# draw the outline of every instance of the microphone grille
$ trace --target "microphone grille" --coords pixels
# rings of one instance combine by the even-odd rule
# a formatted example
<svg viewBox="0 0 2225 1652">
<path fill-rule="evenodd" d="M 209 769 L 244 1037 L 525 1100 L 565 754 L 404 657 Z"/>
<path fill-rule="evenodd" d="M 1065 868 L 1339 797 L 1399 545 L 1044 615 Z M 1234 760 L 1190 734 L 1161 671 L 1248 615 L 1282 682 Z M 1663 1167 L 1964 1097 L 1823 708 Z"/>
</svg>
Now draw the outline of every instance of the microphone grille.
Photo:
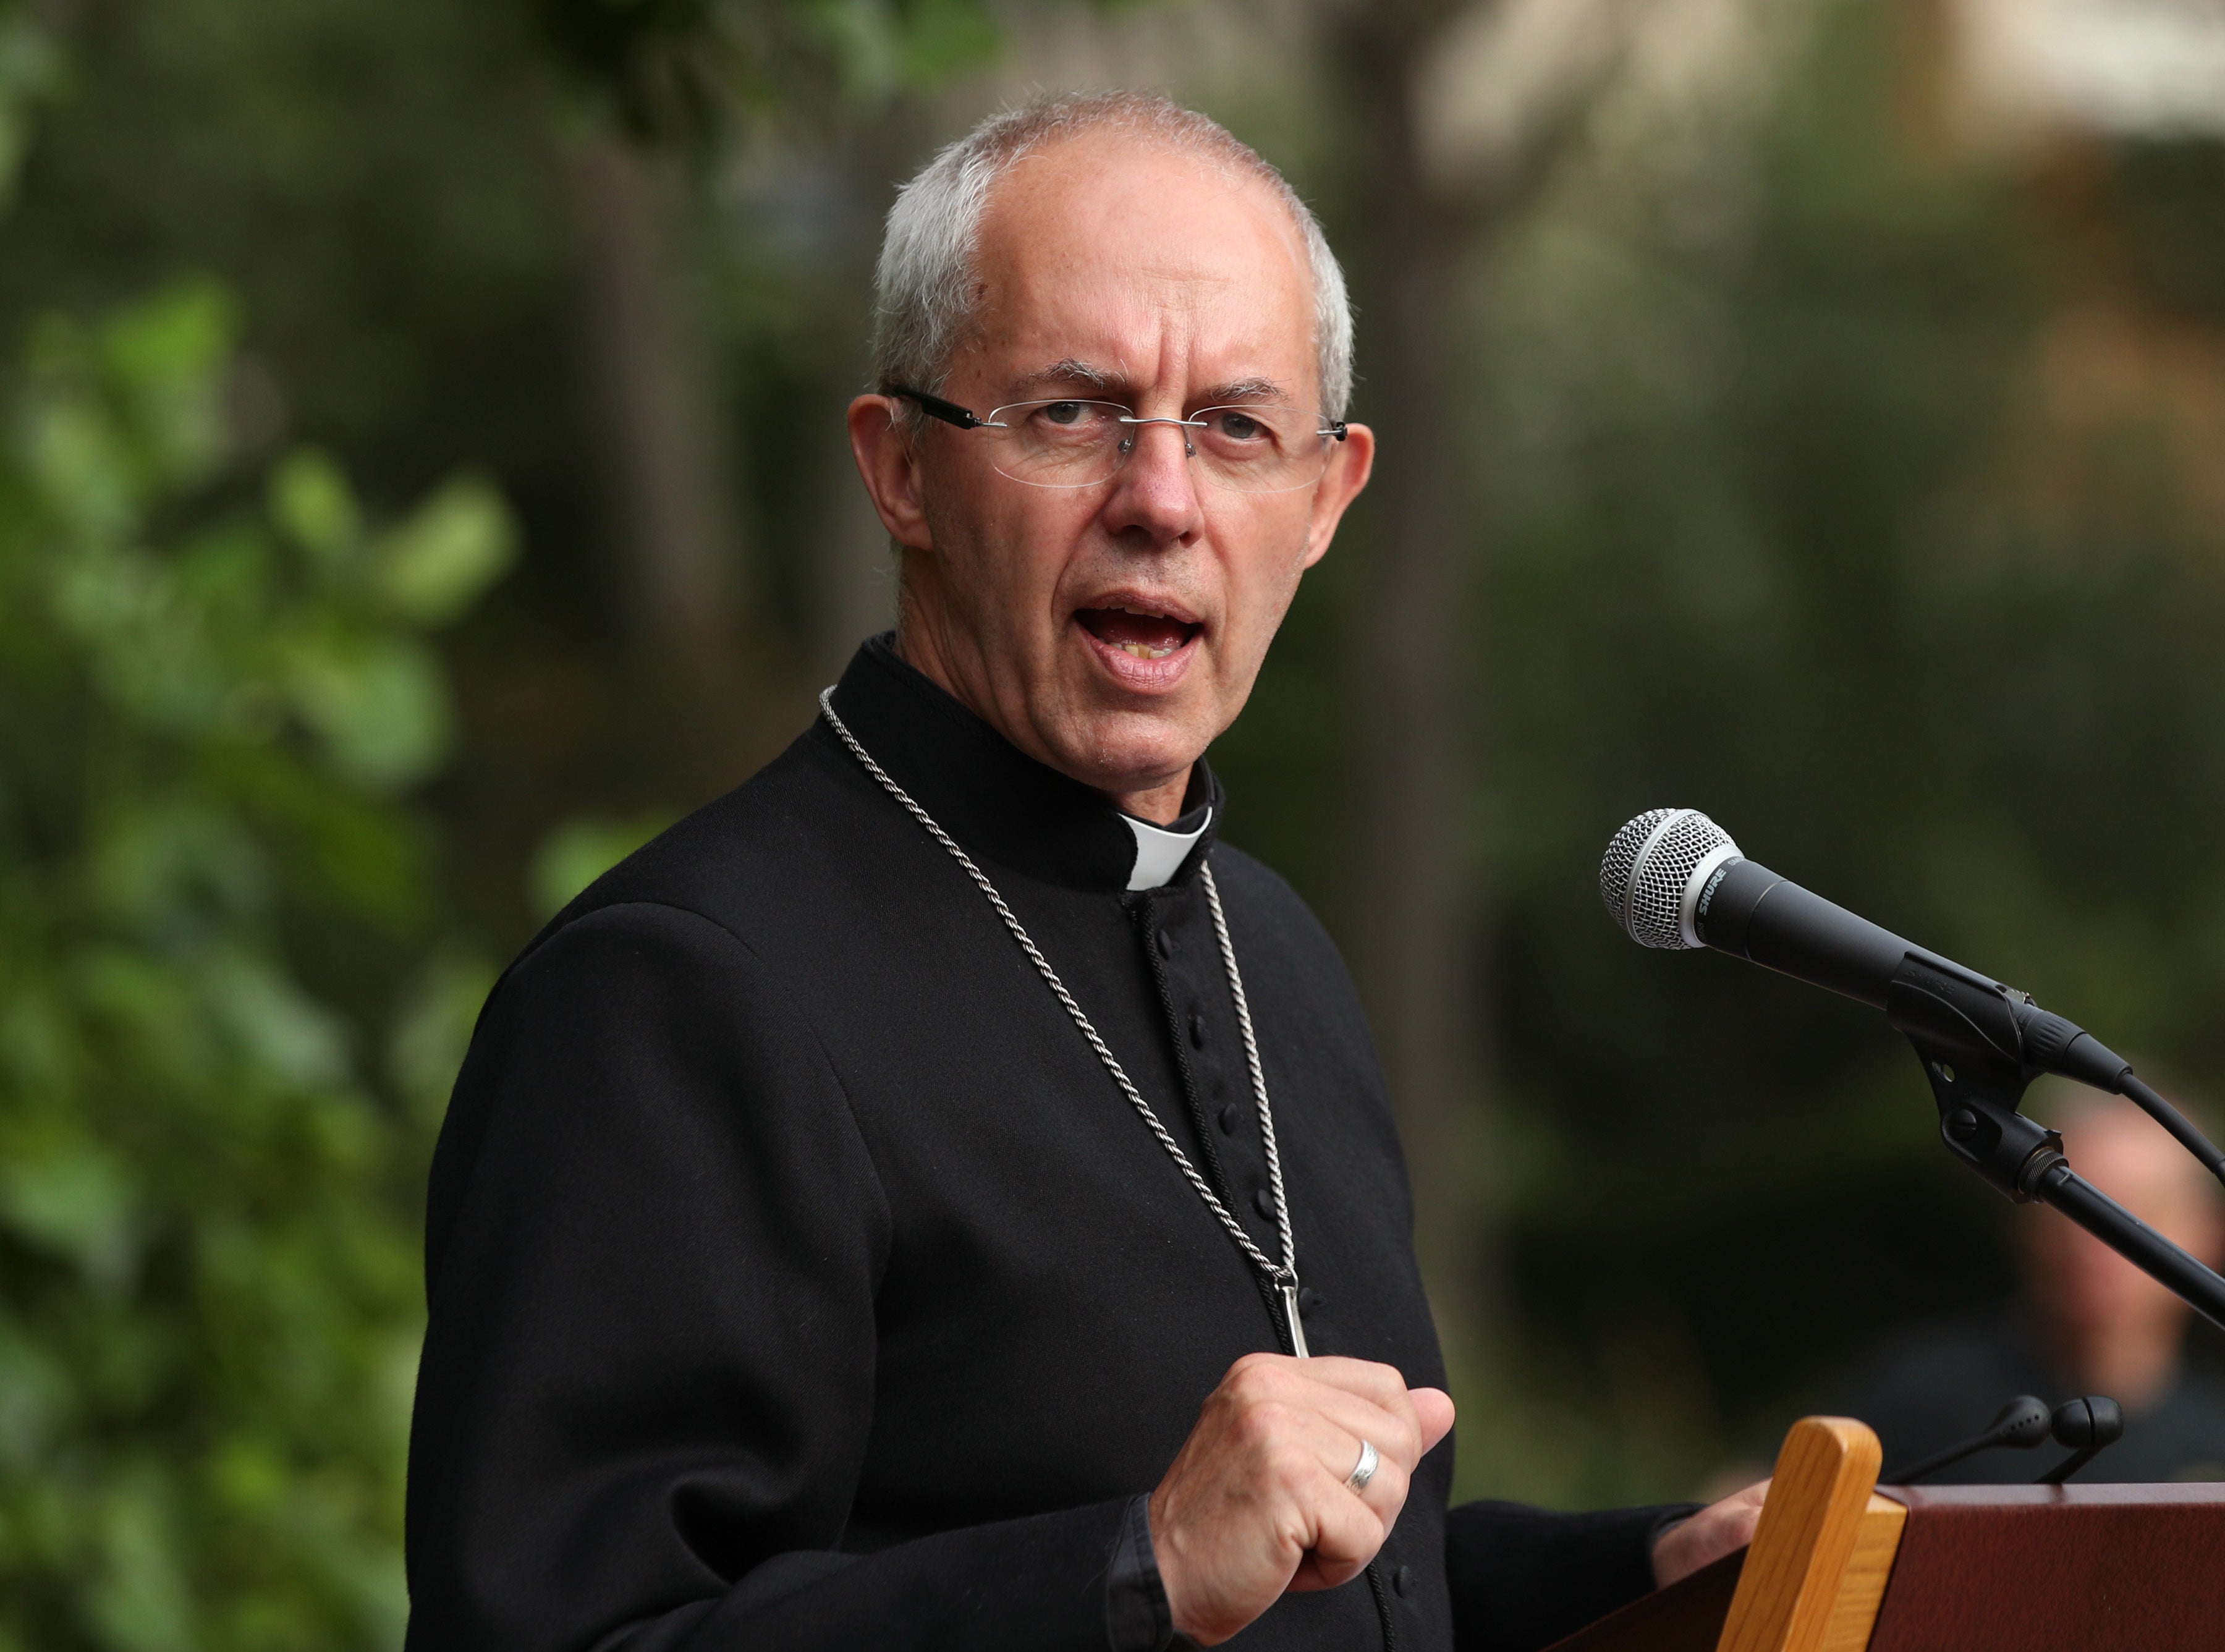
<svg viewBox="0 0 2225 1652">
<path fill-rule="evenodd" d="M 1660 808 L 1634 817 L 1613 838 L 1601 864 L 1601 892 L 1611 918 L 1639 944 L 1652 948 L 1688 949 L 1695 944 L 1686 934 L 1684 908 L 1693 874 L 1720 849 L 1738 852 L 1729 835 L 1706 815 L 1691 809 Z"/>
</svg>

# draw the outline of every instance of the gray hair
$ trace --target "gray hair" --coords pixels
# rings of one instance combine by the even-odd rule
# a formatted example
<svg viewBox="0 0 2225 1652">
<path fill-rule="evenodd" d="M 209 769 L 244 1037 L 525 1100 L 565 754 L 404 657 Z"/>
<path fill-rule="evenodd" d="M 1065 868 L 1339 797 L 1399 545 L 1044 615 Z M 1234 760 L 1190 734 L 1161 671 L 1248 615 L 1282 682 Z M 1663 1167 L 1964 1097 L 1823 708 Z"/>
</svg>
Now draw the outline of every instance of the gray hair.
<svg viewBox="0 0 2225 1652">
<path fill-rule="evenodd" d="M 888 216 L 876 274 L 875 382 L 883 393 L 899 386 L 935 393 L 941 389 L 953 349 L 972 319 L 979 294 L 974 261 L 980 223 L 992 187 L 1022 156 L 1049 141 L 1103 128 L 1132 130 L 1205 157 L 1266 185 L 1284 205 L 1304 240 L 1314 291 L 1321 408 L 1332 420 L 1343 417 L 1353 383 L 1353 325 L 1344 275 L 1314 212 L 1277 168 L 1216 122 L 1156 93 L 1124 91 L 1054 98 L 987 117 L 966 136 L 946 147 L 901 190 Z"/>
</svg>

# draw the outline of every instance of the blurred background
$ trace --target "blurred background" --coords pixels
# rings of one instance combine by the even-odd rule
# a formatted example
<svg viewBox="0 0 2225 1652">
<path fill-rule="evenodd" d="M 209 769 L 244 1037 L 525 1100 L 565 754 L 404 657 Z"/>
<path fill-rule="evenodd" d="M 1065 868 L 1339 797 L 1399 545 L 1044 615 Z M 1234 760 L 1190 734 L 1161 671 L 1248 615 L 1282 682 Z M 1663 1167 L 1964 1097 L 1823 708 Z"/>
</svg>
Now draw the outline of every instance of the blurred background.
<svg viewBox="0 0 2225 1652">
<path fill-rule="evenodd" d="M 1461 1391 L 1460 1489 L 1575 1506 L 1688 1494 L 1749 1462 L 1911 1326 L 2000 1311 L 2032 1223 L 1946 1160 L 1916 1061 L 1877 1016 L 1722 959 L 1641 953 L 1602 918 L 1594 869 L 1613 829 L 1651 805 L 1705 807 L 1765 863 L 2091 1025 L 2180 1097 L 2225 1093 L 2225 7 L 2209 0 L 0 0 L 0 1649 L 378 1648 L 399 1645 L 401 1466 L 418 1332 L 422 1177 L 455 1063 L 496 970 L 572 892 L 652 831 L 741 779 L 806 726 L 813 693 L 892 611 L 891 560 L 849 465 L 840 412 L 862 383 L 878 224 L 900 180 L 984 112 L 1043 89 L 1148 84 L 1208 111 L 1281 165 L 1324 215 L 1360 303 L 1358 417 L 1383 437 L 1379 478 L 1298 599 L 1249 712 L 1212 754 L 1233 793 L 1227 836 L 1289 874 L 1353 960 L 1400 1100 L 1429 1271 Z"/>
</svg>

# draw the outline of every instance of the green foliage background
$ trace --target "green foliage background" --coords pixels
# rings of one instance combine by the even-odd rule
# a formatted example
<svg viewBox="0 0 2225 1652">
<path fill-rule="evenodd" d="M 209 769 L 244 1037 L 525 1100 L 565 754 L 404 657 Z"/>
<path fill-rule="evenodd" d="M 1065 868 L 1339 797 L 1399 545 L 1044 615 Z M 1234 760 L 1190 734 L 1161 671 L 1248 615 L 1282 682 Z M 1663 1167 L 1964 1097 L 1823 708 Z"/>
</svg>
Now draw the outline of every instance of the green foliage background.
<svg viewBox="0 0 2225 1652">
<path fill-rule="evenodd" d="M 512 554 L 507 511 L 485 483 L 460 478 L 390 528 L 369 529 L 342 472 L 315 452 L 293 453 L 260 479 L 231 468 L 221 396 L 234 325 L 220 290 L 189 282 L 88 324 L 44 317 L 9 377 L 0 473 L 0 1644 L 149 1648 L 390 1644 L 405 1611 L 396 1560 L 399 1465 L 421 1309 L 413 1206 L 426 1141 L 487 975 L 438 923 L 431 827 L 400 799 L 444 760 L 453 730 L 445 670 L 425 636 L 464 611 Z"/>
<path fill-rule="evenodd" d="M 409 796 L 448 758 L 455 731 L 447 670 L 429 639 L 467 610 L 515 554 L 509 510 L 486 481 L 460 474 L 390 524 L 370 522 L 340 467 L 314 448 L 242 464 L 228 403 L 239 324 L 224 287 L 190 279 L 86 319 L 48 310 L 26 317 L 0 378 L 0 1646 L 139 1649 L 394 1645 L 406 1611 L 398 1559 L 401 1458 L 422 1310 L 415 1215 L 428 1136 L 489 972 L 441 914 L 436 830 Z M 18 15 L 0 22 L 0 149 L 21 152 L 32 100 L 62 79 L 60 54 Z"/>
<path fill-rule="evenodd" d="M 645 730 L 600 418 L 581 351 L 580 234 L 561 181 L 567 147 L 618 130 L 691 158 L 675 241 L 737 489 L 750 642 L 797 708 L 850 643 L 822 585 L 846 522 L 839 410 L 861 370 L 865 278 L 891 182 L 1009 87 L 978 68 L 1055 9 L 845 1 L 464 6 L 422 0 L 111 0 L 95 28 L 20 3 L 0 8 L 0 1648 L 390 1647 L 399 1640 L 401 1456 L 418 1322 L 422 1175 L 449 1077 L 490 974 L 580 883 L 683 807 Z M 2053 163 L 1975 161 L 1910 125 L 1899 9 L 1819 0 L 1759 95 L 1597 130 L 1471 270 L 1461 420 L 1482 503 L 1472 548 L 1473 850 L 1487 881 L 1497 1108 L 1474 1185 L 1493 1216 L 1500 1336 L 1462 1383 L 1462 1489 L 1573 1503 L 1685 1494 L 1727 1458 L 1759 1453 L 1892 1326 L 2000 1298 L 2010 1211 L 1943 1160 L 1914 1061 L 1861 1012 L 1720 959 L 1640 954 L 1601 921 L 1592 879 L 1607 832 L 1656 803 L 1703 806 L 1777 869 L 2062 1006 L 2194 1096 L 2225 1099 L 2225 877 L 2209 844 L 2225 803 L 2225 535 L 2213 474 L 2165 397 L 2066 392 L 2060 365 L 2089 320 L 2225 359 L 2225 158 L 2215 142 L 2095 140 Z M 1374 532 L 1365 500 L 1296 607 L 1248 713 L 1214 753 L 1235 799 L 1231 835 L 1285 870 L 1336 928 L 1354 898 L 1348 630 Z M 1265 63 L 1238 89 L 1180 84 L 1289 168 L 1342 233 L 1341 118 L 1303 63 Z"/>
<path fill-rule="evenodd" d="M 438 642 L 517 560 L 519 532 L 503 491 L 453 456 L 490 458 L 533 490 L 548 374 L 506 352 L 552 320 L 549 209 L 536 142 L 606 105 L 674 142 L 711 142 L 650 40 L 566 62 L 580 20 L 662 29 L 656 9 L 573 6 L 465 20 L 436 6 L 311 9 L 265 1 L 130 9 L 77 50 L 27 6 L 0 9 L 0 264 L 11 350 L 0 366 L 0 1649 L 396 1647 L 408 1617 L 401 1561 L 403 1469 L 422 1308 L 421 1215 L 427 1158 L 472 1019 L 515 930 L 459 923 L 443 832 L 425 790 L 457 756 L 456 673 Z M 885 10 L 838 3 L 764 8 L 693 73 L 815 65 L 874 92 L 980 50 L 986 24 L 968 4 Z M 498 902 L 527 920 L 552 909 L 669 817 L 637 810 L 556 821 Z M 387 509 L 369 504 L 328 450 L 284 438 L 298 424 L 363 453 Z M 18 164 L 35 155 L 52 169 L 12 203 Z"/>
</svg>

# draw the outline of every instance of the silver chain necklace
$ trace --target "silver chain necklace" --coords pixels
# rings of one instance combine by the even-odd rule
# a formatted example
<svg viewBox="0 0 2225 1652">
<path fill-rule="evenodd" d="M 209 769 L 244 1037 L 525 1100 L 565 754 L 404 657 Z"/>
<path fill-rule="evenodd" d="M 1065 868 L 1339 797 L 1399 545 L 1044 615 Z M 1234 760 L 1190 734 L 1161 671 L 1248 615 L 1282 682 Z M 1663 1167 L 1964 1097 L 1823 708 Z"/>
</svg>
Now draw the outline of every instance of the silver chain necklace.
<svg viewBox="0 0 2225 1652">
<path fill-rule="evenodd" d="M 876 762 L 834 709 L 832 685 L 819 695 L 820 707 L 835 733 L 870 775 L 955 859 L 979 888 L 1141 1118 L 1241 1251 L 1281 1297 L 1296 1356 L 1309 1357 L 1300 1315 L 1294 1244 L 1272 1117 L 1248 1003 L 1211 867 L 1201 867 L 1202 883 L 1240 1030 L 1263 1137 L 1283 1260 L 1278 1265 L 1264 1253 L 1223 1204 L 1141 1093 L 993 883 L 953 838 Z"/>
</svg>

